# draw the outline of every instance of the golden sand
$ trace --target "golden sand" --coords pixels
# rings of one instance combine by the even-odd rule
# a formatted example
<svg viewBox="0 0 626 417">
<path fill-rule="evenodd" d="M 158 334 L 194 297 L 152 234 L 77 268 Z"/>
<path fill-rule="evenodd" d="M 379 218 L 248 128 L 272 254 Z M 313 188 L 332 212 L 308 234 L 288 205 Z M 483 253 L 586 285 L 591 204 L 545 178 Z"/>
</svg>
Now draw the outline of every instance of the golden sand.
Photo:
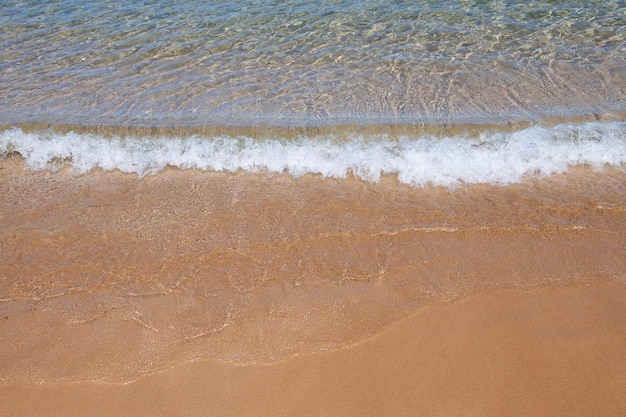
<svg viewBox="0 0 626 417">
<path fill-rule="evenodd" d="M 416 189 L 398 185 L 392 177 L 372 185 L 361 181 L 170 170 L 141 179 L 131 175 L 97 172 L 77 177 L 67 172 L 23 172 L 19 159 L 4 159 L 0 166 L 0 375 L 0 415 L 205 416 L 240 415 L 430 415 L 616 415 L 626 415 L 626 231 L 626 174 L 616 170 L 597 173 L 581 168 L 564 175 L 505 187 L 471 186 L 448 190 L 431 187 Z"/>
<path fill-rule="evenodd" d="M 318 416 L 444 416 L 457 415 L 480 416 L 622 416 L 626 410 L 626 291 L 623 286 L 597 285 L 538 290 L 522 294 L 507 293 L 473 297 L 462 302 L 428 306 L 373 337 L 351 347 L 330 352 L 304 354 L 268 365 L 239 366 L 211 360 L 204 360 L 183 364 L 161 372 L 147 375 L 128 385 L 103 385 L 94 383 L 28 384 L 5 384 L 0 386 L 1 414 L 9 416 L 176 416 L 290 416 L 295 415 Z"/>
</svg>

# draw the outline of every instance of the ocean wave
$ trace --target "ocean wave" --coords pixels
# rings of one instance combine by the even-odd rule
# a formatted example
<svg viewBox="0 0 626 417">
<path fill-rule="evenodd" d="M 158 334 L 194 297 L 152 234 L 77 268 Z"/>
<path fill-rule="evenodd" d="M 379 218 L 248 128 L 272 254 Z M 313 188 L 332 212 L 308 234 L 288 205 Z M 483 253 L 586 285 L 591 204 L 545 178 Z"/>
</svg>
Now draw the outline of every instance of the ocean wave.
<svg viewBox="0 0 626 417">
<path fill-rule="evenodd" d="M 572 166 L 587 165 L 597 170 L 607 166 L 624 167 L 626 163 L 626 122 L 591 122 L 580 124 L 562 124 L 549 127 L 535 126 L 511 132 L 486 131 L 474 136 L 461 134 L 444 137 L 354 133 L 347 138 L 330 134 L 297 137 L 293 139 L 273 138 L 258 139 L 246 136 L 210 136 L 194 135 L 177 137 L 149 136 L 112 137 L 93 133 L 59 133 L 51 130 L 27 132 L 15 127 L 0 132 L 0 152 L 20 154 L 24 159 L 25 167 L 34 170 L 56 170 L 68 166 L 78 175 L 97 169 L 117 170 L 142 176 L 156 173 L 167 167 L 208 171 L 243 171 L 257 173 L 288 173 L 296 177 L 308 174 L 317 174 L 323 177 L 342 178 L 352 175 L 364 180 L 376 182 L 384 175 L 396 175 L 399 181 L 414 186 L 432 185 L 453 187 L 465 183 L 507 184 L 520 182 L 529 177 L 547 176 L 566 171 Z"/>
</svg>

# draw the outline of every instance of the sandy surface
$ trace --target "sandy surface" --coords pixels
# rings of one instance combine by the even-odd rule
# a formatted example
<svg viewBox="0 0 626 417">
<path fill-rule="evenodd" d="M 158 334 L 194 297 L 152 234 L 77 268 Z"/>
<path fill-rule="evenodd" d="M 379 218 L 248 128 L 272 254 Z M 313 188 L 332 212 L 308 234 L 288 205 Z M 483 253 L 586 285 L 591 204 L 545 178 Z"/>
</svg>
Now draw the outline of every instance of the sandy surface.
<svg viewBox="0 0 626 417">
<path fill-rule="evenodd" d="M 626 415 L 626 194 L 626 174 L 617 170 L 595 173 L 582 168 L 565 175 L 506 187 L 470 186 L 453 190 L 401 187 L 391 177 L 372 185 L 360 181 L 169 170 L 143 179 L 130 175 L 97 172 L 77 177 L 68 172 L 25 172 L 18 158 L 1 160 L 0 176 L 0 415 L 15 416 L 265 415 L 378 416 Z"/>
<path fill-rule="evenodd" d="M 383 332 L 350 348 L 331 352 L 304 354 L 268 365 L 240 366 L 207 360 L 180 365 L 160 373 L 148 375 L 128 385 L 102 385 L 91 383 L 41 385 L 1 385 L 2 415 L 21 416 L 176 416 L 287 416 L 296 415 L 319 416 L 445 416 L 456 415 L 479 416 L 593 416 L 623 416 L 626 411 L 626 288 L 600 284 L 592 287 L 551 288 L 524 294 L 498 294 L 474 297 L 460 302 L 426 307 Z"/>
</svg>

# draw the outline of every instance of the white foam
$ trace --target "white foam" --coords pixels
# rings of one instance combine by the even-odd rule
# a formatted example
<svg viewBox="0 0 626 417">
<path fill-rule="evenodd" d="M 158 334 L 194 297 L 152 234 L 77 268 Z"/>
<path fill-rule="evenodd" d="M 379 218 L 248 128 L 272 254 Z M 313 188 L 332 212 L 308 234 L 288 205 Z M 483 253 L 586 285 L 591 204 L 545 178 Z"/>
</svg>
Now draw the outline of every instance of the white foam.
<svg viewBox="0 0 626 417">
<path fill-rule="evenodd" d="M 0 151 L 15 150 L 23 156 L 27 167 L 35 170 L 56 169 L 69 164 L 77 175 L 96 169 L 113 170 L 135 173 L 141 176 L 158 172 L 167 166 L 189 169 L 220 171 L 238 171 L 280 173 L 287 172 L 295 176 L 311 173 L 325 177 L 342 178 L 351 174 L 368 181 L 378 181 L 383 174 L 395 174 L 401 182 L 416 186 L 430 184 L 444 186 L 453 186 L 463 183 L 482 183 L 505 184 L 522 181 L 529 176 L 544 176 L 566 171 L 569 167 L 583 164 L 598 169 L 608 166 L 624 167 L 626 163 L 626 124 L 618 122 L 605 123 L 565 124 L 547 128 L 539 126 L 508 133 L 484 132 L 478 137 L 409 137 L 391 138 L 385 135 L 367 136 L 354 135 L 350 140 L 338 140 L 331 136 L 304 138 L 288 141 L 280 138 L 257 140 L 246 137 L 205 137 L 195 136 L 180 138 L 150 137 L 112 138 L 89 134 L 41 132 L 26 133 L 16 127 L 0 133 Z"/>
</svg>

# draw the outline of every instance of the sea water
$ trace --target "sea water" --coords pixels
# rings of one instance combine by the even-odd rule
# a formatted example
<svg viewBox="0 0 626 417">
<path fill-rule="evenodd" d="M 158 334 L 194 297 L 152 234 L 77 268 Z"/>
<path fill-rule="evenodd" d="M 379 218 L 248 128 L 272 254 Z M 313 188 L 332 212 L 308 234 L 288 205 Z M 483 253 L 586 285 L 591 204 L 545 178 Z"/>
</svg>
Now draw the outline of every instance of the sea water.
<svg viewBox="0 0 626 417">
<path fill-rule="evenodd" d="M 410 183 L 462 181 L 516 181 L 526 172 L 553 173 L 570 164 L 620 164 L 624 162 L 624 114 L 626 107 L 626 8 L 623 2 L 537 2 L 531 3 L 430 1 L 418 2 L 239 2 L 235 4 L 182 2 L 133 2 L 127 3 L 70 1 L 47 3 L 17 1 L 1 6 L 0 123 L 8 127 L 32 123 L 80 127 L 81 133 L 24 132 L 14 128 L 3 131 L 0 147 L 25 155 L 28 166 L 40 168 L 62 160 L 81 173 L 97 167 L 142 173 L 171 165 L 187 168 L 264 170 L 341 176 L 350 171 L 364 178 L 376 180 L 381 174 L 395 173 Z M 557 120 L 559 127 L 529 128 L 504 134 L 484 132 L 468 142 L 463 131 L 433 138 L 421 132 L 391 138 L 384 129 L 389 126 L 477 125 L 481 127 L 514 123 L 545 124 Z M 138 126 L 183 128 L 217 126 L 254 128 L 255 138 L 230 132 L 225 135 L 152 134 L 120 139 L 118 130 Z M 341 137 L 311 133 L 292 135 L 287 128 L 265 132 L 265 127 L 341 127 Z M 106 126 L 115 138 L 107 139 L 87 132 L 93 126 Z M 487 160 L 520 167 L 507 174 Z M 349 131 L 354 126 L 377 126 L 376 133 Z M 611 122 L 580 125 L 580 119 L 607 119 Z"/>
<path fill-rule="evenodd" d="M 379 181 L 382 175 L 395 175 L 400 182 L 416 186 L 430 184 L 449 187 L 465 183 L 482 183 L 505 184 L 521 181 L 525 178 L 550 175 L 567 171 L 570 166 L 585 165 L 598 169 L 608 166 L 622 166 L 626 161 L 626 124 L 614 123 L 588 123 L 581 125 L 559 125 L 548 128 L 536 127 L 505 133 L 483 132 L 475 138 L 419 136 L 353 135 L 345 142 L 334 136 L 297 137 L 289 141 L 276 139 L 256 140 L 249 137 L 204 137 L 196 135 L 188 137 L 108 137 L 92 134 L 25 133 L 16 127 L 0 134 L 0 147 L 23 155 L 27 168 L 55 170 L 69 164 L 76 174 L 86 173 L 96 168 L 136 173 L 141 176 L 160 171 L 166 167 L 233 172 L 240 170 L 257 173 L 289 173 L 294 176 L 317 173 L 323 177 L 342 178 L 352 175 L 367 181 Z"/>
<path fill-rule="evenodd" d="M 5 155 L 17 151 L 32 169 L 70 165 L 79 174 L 98 168 L 150 174 L 168 166 L 209 170 L 287 171 L 295 175 L 313 173 L 340 178 L 350 173 L 375 182 L 381 175 L 394 174 L 409 184 L 476 182 L 509 183 L 532 173 L 551 174 L 577 164 L 622 166 L 626 161 L 626 7 L 623 1 L 510 2 L 506 1 L 284 1 L 194 2 L 136 1 L 124 2 L 72 0 L 49 2 L 5 1 L 0 7 L 0 149 Z"/>
</svg>

